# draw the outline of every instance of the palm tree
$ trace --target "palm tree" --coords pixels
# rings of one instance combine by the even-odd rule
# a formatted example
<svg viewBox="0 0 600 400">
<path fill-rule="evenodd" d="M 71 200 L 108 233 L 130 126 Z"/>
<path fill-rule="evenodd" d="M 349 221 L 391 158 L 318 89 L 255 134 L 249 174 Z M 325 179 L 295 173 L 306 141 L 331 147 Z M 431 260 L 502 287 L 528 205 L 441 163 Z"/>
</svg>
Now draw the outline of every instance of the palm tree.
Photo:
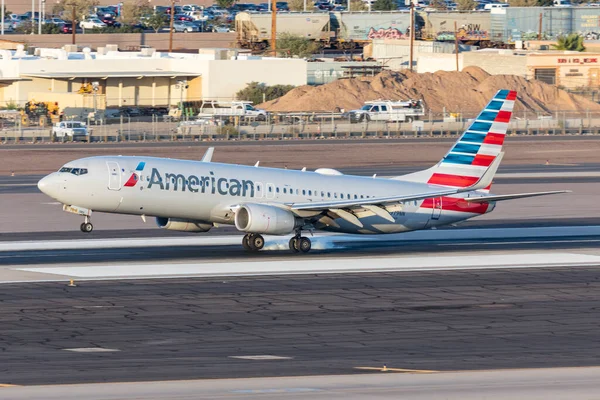
<svg viewBox="0 0 600 400">
<path fill-rule="evenodd" d="M 580 52 L 585 50 L 585 46 L 583 44 L 583 37 L 576 33 L 572 33 L 567 35 L 560 35 L 557 40 L 557 44 L 552 45 L 554 49 L 559 50 L 578 51 Z"/>
</svg>

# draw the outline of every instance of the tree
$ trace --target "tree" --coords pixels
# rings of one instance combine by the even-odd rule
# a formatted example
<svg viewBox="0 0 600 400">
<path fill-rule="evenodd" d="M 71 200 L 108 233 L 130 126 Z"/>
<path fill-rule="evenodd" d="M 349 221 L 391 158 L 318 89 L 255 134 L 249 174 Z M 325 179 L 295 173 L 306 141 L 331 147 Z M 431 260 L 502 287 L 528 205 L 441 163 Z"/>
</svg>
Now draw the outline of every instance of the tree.
<svg viewBox="0 0 600 400">
<path fill-rule="evenodd" d="M 89 15 L 93 13 L 91 9 L 99 4 L 99 0 L 63 0 L 56 3 L 53 7 L 53 14 L 59 14 L 64 15 L 65 20 L 70 20 L 72 17 L 72 12 L 73 6 L 75 6 L 76 16 L 77 20 L 85 19 Z"/>
<path fill-rule="evenodd" d="M 294 85 L 279 85 L 267 86 L 266 84 L 257 82 L 252 82 L 247 85 L 247 87 L 237 92 L 236 96 L 237 100 L 250 101 L 254 104 L 258 104 L 263 102 L 263 100 L 268 101 L 281 97 L 294 88 Z"/>
<path fill-rule="evenodd" d="M 447 10 L 448 6 L 447 3 L 443 0 L 432 0 L 430 4 L 431 7 L 437 10 Z"/>
<path fill-rule="evenodd" d="M 146 14 L 150 14 L 152 11 L 149 5 L 148 1 L 142 0 L 124 0 L 121 9 L 121 13 L 120 17 L 122 22 L 126 24 L 134 24 L 139 22 L 142 15 Z"/>
<path fill-rule="evenodd" d="M 305 0 L 288 0 L 288 4 L 290 11 L 304 11 L 304 2 Z M 315 4 L 313 0 L 306 0 L 306 6 L 307 11 L 311 11 L 315 8 L 314 7 Z"/>
<path fill-rule="evenodd" d="M 538 0 L 509 0 L 509 2 L 510 6 L 515 7 L 529 7 L 538 6 Z"/>
<path fill-rule="evenodd" d="M 320 50 L 320 44 L 314 41 L 313 40 L 287 33 L 283 33 L 277 40 L 277 50 L 293 56 L 297 56 L 301 58 L 308 57 L 316 53 Z"/>
<path fill-rule="evenodd" d="M 462 11 L 467 11 L 474 10 L 476 7 L 478 3 L 474 0 L 458 0 L 457 3 L 457 10 Z"/>
<path fill-rule="evenodd" d="M 585 46 L 583 44 L 583 36 L 576 33 L 572 33 L 567 35 L 560 35 L 557 40 L 557 44 L 551 46 L 555 49 L 558 50 L 577 51 L 581 52 L 585 50 Z"/>
<path fill-rule="evenodd" d="M 232 7 L 236 0 L 216 0 L 217 5 L 227 9 L 231 7 Z"/>
<path fill-rule="evenodd" d="M 397 9 L 397 5 L 395 1 L 393 0 L 376 0 L 372 5 L 372 10 L 379 11 L 390 11 L 395 10 Z"/>
<path fill-rule="evenodd" d="M 368 11 L 368 6 L 364 1 L 360 0 L 351 0 L 350 3 L 350 10 L 353 11 Z"/>
<path fill-rule="evenodd" d="M 168 17 L 166 14 L 160 13 L 155 13 L 149 17 L 145 22 L 146 25 L 151 28 L 157 33 L 170 21 L 168 21 Z"/>
</svg>

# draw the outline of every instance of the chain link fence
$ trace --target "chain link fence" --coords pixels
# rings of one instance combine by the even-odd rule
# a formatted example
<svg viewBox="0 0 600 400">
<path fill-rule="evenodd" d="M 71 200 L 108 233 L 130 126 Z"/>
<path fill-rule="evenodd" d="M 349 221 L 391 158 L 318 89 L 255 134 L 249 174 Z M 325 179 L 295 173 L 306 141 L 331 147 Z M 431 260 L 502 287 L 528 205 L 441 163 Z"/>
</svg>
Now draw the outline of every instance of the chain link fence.
<svg viewBox="0 0 600 400">
<path fill-rule="evenodd" d="M 440 137 L 460 135 L 479 111 L 464 111 L 455 113 L 427 113 L 414 121 L 406 122 L 365 121 L 355 122 L 343 113 L 272 113 L 263 121 L 240 117 L 198 120 L 193 118 L 177 121 L 162 115 L 131 117 L 124 116 L 103 121 L 89 121 L 87 142 L 168 141 L 259 140 L 310 139 L 385 137 Z M 552 115 L 523 112 L 514 112 L 508 134 L 519 135 L 600 135 L 600 114 L 586 111 L 556 111 Z M 17 118 L 15 121 L 0 120 L 0 143 L 58 142 L 69 141 L 69 138 L 57 138 L 53 136 L 51 127 L 24 127 Z"/>
</svg>

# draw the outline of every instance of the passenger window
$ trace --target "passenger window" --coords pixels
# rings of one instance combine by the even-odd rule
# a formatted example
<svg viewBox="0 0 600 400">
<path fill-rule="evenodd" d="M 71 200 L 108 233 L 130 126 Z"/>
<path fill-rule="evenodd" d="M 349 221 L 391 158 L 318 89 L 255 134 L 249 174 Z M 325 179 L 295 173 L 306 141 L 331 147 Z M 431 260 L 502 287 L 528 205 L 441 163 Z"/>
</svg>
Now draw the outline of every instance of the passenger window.
<svg viewBox="0 0 600 400">
<path fill-rule="evenodd" d="M 354 198 L 355 199 L 359 198 L 358 197 L 355 193 Z"/>
<path fill-rule="evenodd" d="M 285 188 L 283 188 L 283 193 L 286 194 L 287 193 L 287 189 Z"/>
<path fill-rule="evenodd" d="M 334 193 L 334 198 L 338 199 L 337 198 L 337 193 Z"/>
<path fill-rule="evenodd" d="M 361 195 L 360 198 L 363 199 L 364 197 L 364 195 Z"/>
<path fill-rule="evenodd" d="M 387 106 L 383 105 L 381 106 L 379 107 L 381 107 L 381 111 L 384 112 L 388 111 L 387 110 Z"/>
<path fill-rule="evenodd" d="M 331 197 L 331 193 L 329 191 L 327 194 L 328 199 L 329 198 Z"/>
<path fill-rule="evenodd" d="M 269 186 L 268 191 L 271 192 L 272 192 L 272 188 L 273 187 Z"/>
<path fill-rule="evenodd" d="M 343 199 L 344 198 L 344 194 L 342 194 L 344 193 L 340 194 L 340 198 Z"/>
<path fill-rule="evenodd" d="M 279 187 L 276 188 L 276 193 L 279 193 Z"/>
<path fill-rule="evenodd" d="M 299 195 L 299 189 L 296 189 L 296 195 Z"/>
<path fill-rule="evenodd" d="M 303 188 L 302 193 L 302 195 L 306 195 L 306 192 Z"/>
<path fill-rule="evenodd" d="M 309 197 L 310 196 L 312 196 L 312 192 L 310 189 L 308 192 Z"/>
<path fill-rule="evenodd" d="M 322 190 L 321 193 L 321 197 L 325 197 L 325 194 Z"/>
</svg>

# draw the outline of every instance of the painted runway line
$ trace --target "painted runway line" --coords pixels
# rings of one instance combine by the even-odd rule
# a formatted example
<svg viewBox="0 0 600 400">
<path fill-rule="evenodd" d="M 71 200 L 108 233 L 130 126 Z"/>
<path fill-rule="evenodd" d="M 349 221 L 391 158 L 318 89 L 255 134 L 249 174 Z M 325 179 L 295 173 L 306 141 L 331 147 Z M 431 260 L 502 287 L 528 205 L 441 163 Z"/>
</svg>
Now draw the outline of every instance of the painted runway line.
<svg viewBox="0 0 600 400">
<path fill-rule="evenodd" d="M 526 268 L 577 266 L 596 265 L 600 264 L 600 256 L 573 253 L 546 252 L 540 253 L 491 254 L 464 256 L 442 256 L 436 255 L 420 257 L 358 257 L 337 259 L 327 258 L 296 259 L 272 261 L 214 262 L 170 264 L 166 263 L 158 264 L 120 264 L 96 265 L 78 265 L 14 268 L 15 271 L 32 272 L 42 274 L 41 280 L 60 280 L 71 278 L 92 280 L 97 279 L 123 279 L 189 277 L 246 276 L 304 274 L 318 274 L 372 272 L 455 270 Z"/>
</svg>

